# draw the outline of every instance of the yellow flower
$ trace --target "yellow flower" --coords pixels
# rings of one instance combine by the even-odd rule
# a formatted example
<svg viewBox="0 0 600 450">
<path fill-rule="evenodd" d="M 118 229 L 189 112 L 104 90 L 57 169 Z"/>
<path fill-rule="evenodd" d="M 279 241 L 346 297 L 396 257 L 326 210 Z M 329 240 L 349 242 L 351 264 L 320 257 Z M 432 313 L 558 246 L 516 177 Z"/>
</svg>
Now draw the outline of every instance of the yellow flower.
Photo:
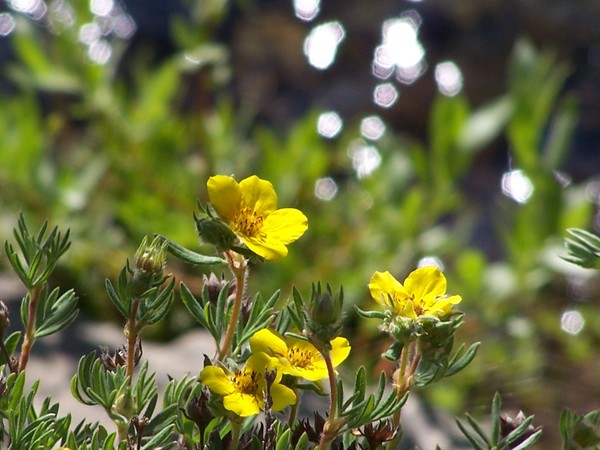
<svg viewBox="0 0 600 450">
<path fill-rule="evenodd" d="M 200 374 L 200 381 L 213 392 L 223 396 L 223 404 L 226 409 L 242 417 L 258 414 L 264 407 L 264 401 L 266 386 L 265 371 L 273 369 L 277 366 L 277 360 L 263 353 L 254 353 L 248 360 L 244 368 L 235 372 L 230 372 L 216 366 L 206 366 Z M 296 402 L 296 396 L 293 390 L 279 383 L 282 375 L 278 370 L 275 380 L 271 387 L 272 411 L 278 411 Z"/>
<path fill-rule="evenodd" d="M 424 267 L 415 270 L 407 277 L 403 285 L 388 272 L 375 272 L 369 284 L 369 289 L 374 300 L 385 308 L 392 310 L 395 314 L 405 317 L 414 319 L 426 315 L 442 317 L 448 314 L 454 304 L 458 304 L 463 299 L 458 295 L 446 296 L 446 279 L 442 272 L 436 267 Z"/>
<path fill-rule="evenodd" d="M 271 330 L 265 328 L 255 333 L 250 339 L 250 345 L 253 352 L 264 352 L 279 359 L 281 372 L 312 381 L 317 381 L 328 377 L 327 368 L 322 356 L 312 344 L 303 340 L 291 337 L 284 338 Z M 346 359 L 350 351 L 350 346 L 348 340 L 342 337 L 337 337 L 330 342 L 332 348 L 331 355 L 333 366 L 336 367 Z"/>
<path fill-rule="evenodd" d="M 211 203 L 218 214 L 241 239 L 248 248 L 258 255 L 268 260 L 280 258 L 287 255 L 286 245 L 300 238 L 309 226 L 306 216 L 299 210 L 292 208 L 277 209 L 277 196 L 271 183 L 256 176 L 252 176 L 243 180 L 239 184 L 230 176 L 216 175 L 210 178 L 207 183 L 208 192 Z"/>
</svg>

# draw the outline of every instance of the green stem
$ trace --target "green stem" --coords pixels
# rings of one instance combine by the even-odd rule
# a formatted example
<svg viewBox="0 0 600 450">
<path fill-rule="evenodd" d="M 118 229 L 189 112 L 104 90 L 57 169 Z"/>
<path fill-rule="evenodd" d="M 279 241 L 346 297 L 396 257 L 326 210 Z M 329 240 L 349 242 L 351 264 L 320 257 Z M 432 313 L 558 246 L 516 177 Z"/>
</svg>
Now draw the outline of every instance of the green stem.
<svg viewBox="0 0 600 450">
<path fill-rule="evenodd" d="M 229 355 L 232 340 L 238 320 L 241 309 L 247 271 L 247 262 L 242 256 L 228 250 L 225 254 L 231 270 L 236 280 L 236 292 L 231 314 L 225 337 L 218 354 L 218 359 L 221 361 Z"/>
<path fill-rule="evenodd" d="M 241 423 L 237 422 L 238 421 L 231 420 L 232 434 L 230 449 L 237 449 L 238 447 L 239 440 L 241 435 Z"/>
<path fill-rule="evenodd" d="M 127 323 L 125 333 L 128 341 L 127 364 L 127 370 L 126 374 L 128 378 L 128 385 L 131 386 L 135 364 L 135 358 L 137 338 L 138 332 L 136 318 L 140 300 L 134 297 L 129 320 Z"/>
<path fill-rule="evenodd" d="M 35 338 L 34 336 L 35 330 L 37 309 L 42 288 L 42 286 L 38 286 L 29 291 L 28 300 L 29 298 L 28 311 L 28 318 L 24 340 L 21 349 L 21 353 L 18 368 L 18 372 L 25 370 Z"/>
<path fill-rule="evenodd" d="M 409 346 L 405 344 L 402 350 L 398 372 L 395 375 L 395 381 L 396 396 L 401 397 L 411 390 L 413 377 L 420 360 L 420 355 L 416 351 L 416 346 L 415 342 L 411 342 Z M 402 407 L 392 415 L 392 425 L 396 432 L 396 436 L 386 444 L 386 450 L 392 450 L 396 449 L 401 438 L 400 427 Z M 412 357 L 409 369 L 409 359 Z"/>
<path fill-rule="evenodd" d="M 295 423 L 296 417 L 297 419 L 297 414 L 299 407 L 301 395 L 302 391 L 296 388 L 293 388 L 294 391 L 296 395 L 296 401 L 290 408 L 290 412 L 288 420 L 288 425 L 291 429 Z"/>
<path fill-rule="evenodd" d="M 322 350 L 321 352 L 327 367 L 330 391 L 330 400 L 329 415 L 324 427 L 319 444 L 319 450 L 324 450 L 328 449 L 331 442 L 336 436 L 339 430 L 342 425 L 338 419 L 337 414 L 337 406 L 338 402 L 337 395 L 337 386 L 335 370 L 332 363 L 329 351 Z"/>
</svg>

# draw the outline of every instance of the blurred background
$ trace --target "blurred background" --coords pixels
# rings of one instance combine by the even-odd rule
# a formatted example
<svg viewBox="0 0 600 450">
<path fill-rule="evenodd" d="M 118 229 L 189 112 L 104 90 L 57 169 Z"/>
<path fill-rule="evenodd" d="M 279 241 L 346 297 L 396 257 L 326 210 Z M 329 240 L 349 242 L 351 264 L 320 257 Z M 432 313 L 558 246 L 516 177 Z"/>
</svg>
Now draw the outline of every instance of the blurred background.
<svg viewBox="0 0 600 450">
<path fill-rule="evenodd" d="M 287 296 L 293 283 L 307 296 L 314 280 L 344 286 L 355 363 L 381 370 L 374 347 L 387 349 L 373 324 L 357 320 L 351 306 L 374 307 L 366 285 L 375 270 L 388 270 L 401 280 L 418 265 L 439 265 L 448 276 L 449 292 L 462 294 L 466 321 L 458 336 L 463 342 L 483 341 L 478 356 L 465 372 L 421 393 L 427 402 L 453 414 L 487 414 L 494 391 L 502 393 L 505 407 L 533 414 L 545 430 L 540 448 L 558 448 L 558 420 L 563 406 L 584 413 L 599 406 L 600 289 L 597 273 L 563 262 L 565 228 L 578 227 L 600 233 L 600 3 L 595 0 L 376 0 L 171 0 L 2 0 L 0 10 L 0 241 L 10 239 L 20 211 L 36 229 L 45 220 L 71 232 L 73 244 L 54 283 L 78 289 L 84 316 L 99 321 L 118 320 L 103 288 L 106 276 L 114 280 L 145 234 L 160 233 L 196 251 L 212 251 L 198 242 L 191 217 L 198 201 L 207 202 L 205 182 L 213 174 L 257 175 L 274 183 L 281 206 L 300 208 L 309 217 L 310 229 L 284 260 L 254 268 L 251 287 L 267 296 L 280 287 Z M 165 323 L 150 331 L 148 338 L 170 341 L 194 327 L 192 319 L 178 303 Z M 201 273 L 173 262 L 168 269 L 194 289 L 200 288 Z M 10 280 L 4 253 L 0 261 L 1 280 Z"/>
</svg>

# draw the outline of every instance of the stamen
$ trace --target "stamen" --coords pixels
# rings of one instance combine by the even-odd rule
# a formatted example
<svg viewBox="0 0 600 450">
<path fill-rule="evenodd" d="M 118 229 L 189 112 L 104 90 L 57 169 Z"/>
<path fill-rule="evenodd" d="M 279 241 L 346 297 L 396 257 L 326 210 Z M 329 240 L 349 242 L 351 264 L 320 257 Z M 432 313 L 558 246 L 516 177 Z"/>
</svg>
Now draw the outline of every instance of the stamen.
<svg viewBox="0 0 600 450">
<path fill-rule="evenodd" d="M 236 213 L 234 219 L 234 227 L 236 232 L 245 236 L 254 237 L 260 232 L 264 219 L 262 215 L 251 208 L 245 207 Z"/>
<path fill-rule="evenodd" d="M 292 365 L 296 367 L 306 368 L 311 366 L 315 356 L 312 352 L 305 350 L 304 351 L 297 347 L 288 347 L 288 358 Z"/>
</svg>

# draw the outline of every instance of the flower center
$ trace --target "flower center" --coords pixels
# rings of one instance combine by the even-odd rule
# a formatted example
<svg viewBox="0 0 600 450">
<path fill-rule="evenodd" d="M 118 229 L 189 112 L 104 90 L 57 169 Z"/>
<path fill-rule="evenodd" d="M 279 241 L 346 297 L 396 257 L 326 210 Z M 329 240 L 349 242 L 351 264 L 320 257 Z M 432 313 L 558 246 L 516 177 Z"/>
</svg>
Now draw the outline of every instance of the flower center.
<svg viewBox="0 0 600 450">
<path fill-rule="evenodd" d="M 257 235 L 262 227 L 264 219 L 263 215 L 248 207 L 246 207 L 236 212 L 234 219 L 234 231 L 245 236 L 253 237 Z"/>
<path fill-rule="evenodd" d="M 237 370 L 234 375 L 232 381 L 235 387 L 238 392 L 250 395 L 256 395 L 260 387 L 259 382 L 262 376 L 257 372 L 253 370 L 245 370 L 241 371 Z"/>
<path fill-rule="evenodd" d="M 299 368 L 306 368 L 311 366 L 314 360 L 316 355 L 312 352 L 307 350 L 303 350 L 297 347 L 292 346 L 288 348 L 288 359 L 293 366 Z"/>
<path fill-rule="evenodd" d="M 414 294 L 410 294 L 410 301 L 412 302 L 415 313 L 417 317 L 421 316 L 425 313 L 426 307 L 425 303 L 424 303 L 423 299 L 421 299 L 415 300 L 415 298 Z"/>
</svg>

